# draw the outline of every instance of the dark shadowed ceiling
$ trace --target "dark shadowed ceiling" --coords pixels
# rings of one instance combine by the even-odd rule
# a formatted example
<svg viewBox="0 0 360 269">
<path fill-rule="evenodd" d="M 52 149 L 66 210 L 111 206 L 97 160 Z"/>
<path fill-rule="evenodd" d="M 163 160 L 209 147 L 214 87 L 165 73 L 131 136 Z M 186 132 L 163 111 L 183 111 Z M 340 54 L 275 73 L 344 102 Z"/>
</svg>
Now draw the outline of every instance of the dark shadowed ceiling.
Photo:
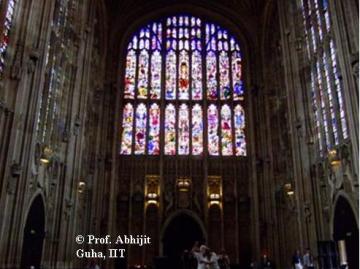
<svg viewBox="0 0 360 269">
<path fill-rule="evenodd" d="M 194 9 L 212 12 L 212 14 L 218 14 L 220 19 L 223 18 L 229 19 L 233 24 L 241 27 L 251 40 L 255 40 L 259 34 L 261 34 L 263 24 L 266 19 L 276 0 L 106 0 L 107 18 L 108 24 L 111 32 L 116 35 L 123 33 L 132 23 L 140 18 L 146 17 L 159 12 L 166 12 L 163 10 L 172 10 L 168 12 L 192 12 L 197 13 Z"/>
<path fill-rule="evenodd" d="M 170 5 L 176 3 L 191 3 L 204 6 L 209 5 L 221 5 L 225 8 L 227 8 L 239 13 L 240 14 L 246 14 L 250 15 L 255 16 L 261 15 L 267 3 L 272 1 L 270 0 L 205 0 L 193 0 L 195 1 L 187 0 L 182 1 L 178 0 L 106 0 L 107 7 L 113 15 L 118 14 L 125 14 L 130 12 L 135 9 L 144 5 L 154 5 L 155 8 L 159 3 L 161 6 Z"/>
</svg>

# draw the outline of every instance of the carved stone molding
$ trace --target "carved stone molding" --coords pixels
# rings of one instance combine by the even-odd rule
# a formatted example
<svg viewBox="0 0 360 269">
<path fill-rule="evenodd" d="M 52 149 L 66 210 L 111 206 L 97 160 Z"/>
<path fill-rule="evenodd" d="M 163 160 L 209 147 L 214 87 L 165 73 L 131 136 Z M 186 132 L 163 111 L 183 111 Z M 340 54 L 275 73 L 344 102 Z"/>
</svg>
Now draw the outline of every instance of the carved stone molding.
<svg viewBox="0 0 360 269">
<path fill-rule="evenodd" d="M 359 78 L 359 61 L 357 60 L 353 62 L 352 65 L 352 73 L 353 75 L 356 79 L 357 81 Z"/>
<path fill-rule="evenodd" d="M 11 68 L 10 78 L 16 80 L 20 80 L 23 71 L 22 60 L 22 56 L 24 52 L 24 46 L 20 44 L 17 44 L 14 58 Z"/>
</svg>

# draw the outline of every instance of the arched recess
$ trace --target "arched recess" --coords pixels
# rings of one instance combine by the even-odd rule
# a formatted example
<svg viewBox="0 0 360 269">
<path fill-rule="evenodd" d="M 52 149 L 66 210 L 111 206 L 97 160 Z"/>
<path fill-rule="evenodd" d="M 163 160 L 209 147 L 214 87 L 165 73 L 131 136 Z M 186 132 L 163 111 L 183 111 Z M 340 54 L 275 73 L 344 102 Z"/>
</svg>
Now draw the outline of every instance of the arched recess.
<svg viewBox="0 0 360 269">
<path fill-rule="evenodd" d="M 191 227 L 191 223 L 195 228 L 197 225 L 198 238 L 194 238 L 193 242 L 198 241 L 201 243 L 207 242 L 207 233 L 204 225 L 200 218 L 192 211 L 185 209 L 181 209 L 183 210 L 178 210 L 169 216 L 166 220 L 162 226 L 160 234 L 160 253 L 165 254 L 164 251 L 165 246 L 164 241 L 166 238 L 168 232 L 172 226 L 176 229 L 177 224 L 182 223 L 180 222 L 186 223 L 187 227 Z M 186 237 L 186 230 L 185 226 L 183 226 L 184 229 L 177 235 L 181 236 Z M 196 232 L 192 235 L 196 236 Z M 184 241 L 188 240 L 185 237 Z M 191 238 L 187 238 L 190 240 Z"/>
<path fill-rule="evenodd" d="M 45 211 L 44 202 L 42 197 L 39 193 L 35 198 L 31 204 L 26 220 L 23 233 L 23 243 L 21 255 L 21 264 L 20 268 L 30 268 L 34 265 L 34 269 L 39 269 L 40 267 L 42 257 L 44 236 L 45 234 Z"/>
<path fill-rule="evenodd" d="M 359 268 L 359 230 L 356 215 L 351 205 L 346 197 L 340 194 L 337 199 L 334 207 L 333 222 L 333 239 L 336 241 L 344 240 L 345 244 L 347 260 L 349 269 L 355 269 Z"/>
</svg>

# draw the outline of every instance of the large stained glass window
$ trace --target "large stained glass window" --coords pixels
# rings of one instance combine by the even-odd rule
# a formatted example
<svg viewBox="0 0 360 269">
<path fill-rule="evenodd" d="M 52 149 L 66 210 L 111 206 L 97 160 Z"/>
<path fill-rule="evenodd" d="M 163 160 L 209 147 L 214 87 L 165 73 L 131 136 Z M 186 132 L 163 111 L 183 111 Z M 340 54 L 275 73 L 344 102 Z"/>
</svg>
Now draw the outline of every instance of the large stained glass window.
<svg viewBox="0 0 360 269">
<path fill-rule="evenodd" d="M 123 155 L 161 155 L 179 155 L 246 156 L 244 97 L 244 85 L 242 69 L 242 56 L 239 45 L 234 37 L 226 30 L 212 23 L 205 22 L 199 18 L 183 15 L 165 18 L 157 22 L 149 24 L 135 33 L 128 44 L 124 74 L 123 99 L 124 107 L 122 111 L 121 148 L 119 152 Z"/>
<path fill-rule="evenodd" d="M 300 0 L 300 6 L 302 15 L 306 41 L 306 51 L 308 59 L 311 64 L 311 96 L 313 116 L 314 122 L 313 127 L 320 154 L 322 156 L 328 151 L 348 137 L 348 132 L 343 97 L 343 92 L 338 65 L 333 35 L 331 28 L 328 0 Z"/>
</svg>

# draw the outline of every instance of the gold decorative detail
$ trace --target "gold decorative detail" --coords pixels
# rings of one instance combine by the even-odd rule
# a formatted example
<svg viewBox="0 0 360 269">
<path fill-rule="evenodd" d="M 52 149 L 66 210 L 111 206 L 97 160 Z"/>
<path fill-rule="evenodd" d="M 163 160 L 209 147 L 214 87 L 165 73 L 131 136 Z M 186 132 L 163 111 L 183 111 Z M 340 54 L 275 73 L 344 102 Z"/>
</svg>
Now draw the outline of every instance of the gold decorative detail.
<svg viewBox="0 0 360 269">
<path fill-rule="evenodd" d="M 335 149 L 328 151 L 328 159 L 332 167 L 338 167 L 341 163 L 340 159 L 339 158 L 338 153 L 336 149 Z"/>
<path fill-rule="evenodd" d="M 179 191 L 182 192 L 188 192 L 190 190 L 191 184 L 191 179 L 187 178 L 179 178 L 176 183 Z"/>
<path fill-rule="evenodd" d="M 47 146 L 45 146 L 42 153 L 40 157 L 40 162 L 45 165 L 49 163 L 53 154 L 53 152 L 51 148 Z"/>
<path fill-rule="evenodd" d="M 81 180 L 80 180 L 78 184 L 78 191 L 79 193 L 83 193 L 84 192 L 86 188 L 86 184 L 85 181 Z"/>
<path fill-rule="evenodd" d="M 160 176 L 156 175 L 147 175 L 145 178 L 145 201 L 147 205 L 152 204 L 157 205 L 159 204 L 160 192 Z"/>
<path fill-rule="evenodd" d="M 284 187 L 284 192 L 285 192 L 287 196 L 293 196 L 295 193 L 294 189 L 291 183 L 285 183 L 283 189 Z"/>
<path fill-rule="evenodd" d="M 208 179 L 208 188 L 207 192 L 208 192 L 209 207 L 213 205 L 217 205 L 221 207 L 222 205 L 222 180 L 220 176 L 209 176 Z"/>
</svg>

